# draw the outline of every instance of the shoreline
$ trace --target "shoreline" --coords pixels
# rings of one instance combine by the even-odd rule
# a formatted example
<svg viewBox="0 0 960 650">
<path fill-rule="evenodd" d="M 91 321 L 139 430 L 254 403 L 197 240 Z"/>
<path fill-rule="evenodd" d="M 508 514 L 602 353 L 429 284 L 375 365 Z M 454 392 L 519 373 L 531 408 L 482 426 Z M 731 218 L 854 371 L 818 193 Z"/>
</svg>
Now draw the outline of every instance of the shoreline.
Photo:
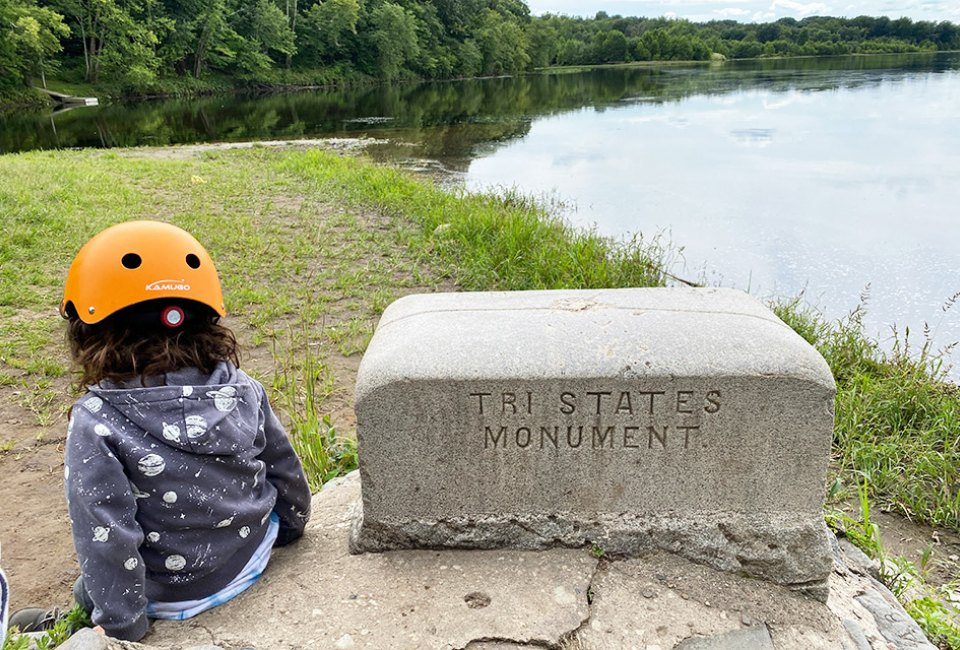
<svg viewBox="0 0 960 650">
<path fill-rule="evenodd" d="M 205 84 L 198 82 L 199 87 L 192 90 L 187 88 L 156 92 L 145 91 L 116 95 L 112 94 L 109 86 L 90 87 L 96 97 L 101 100 L 100 105 L 142 101 L 146 102 L 219 96 L 254 95 L 261 94 L 266 95 L 369 86 L 428 83 L 447 83 L 544 74 L 570 74 L 597 69 L 675 67 L 696 65 L 719 66 L 727 63 L 829 59 L 834 58 L 860 58 L 884 56 L 927 56 L 960 52 L 960 50 L 930 50 L 914 52 L 893 52 L 855 53 L 835 55 L 797 55 L 697 60 L 648 60 L 623 62 L 548 66 L 519 73 L 470 77 L 455 77 L 439 79 L 405 78 L 391 80 L 377 79 L 346 79 L 322 83 L 310 83 L 306 84 L 253 81 L 246 85 L 218 86 L 212 79 Z M 36 100 L 20 98 L 11 102 L 0 101 L 0 114 L 34 108 L 38 111 L 54 107 L 54 102 L 40 93 L 38 88 L 29 88 L 24 93 L 36 96 Z M 161 80 L 175 84 L 186 80 L 179 78 Z M 193 85 L 188 80 L 185 86 Z"/>
</svg>

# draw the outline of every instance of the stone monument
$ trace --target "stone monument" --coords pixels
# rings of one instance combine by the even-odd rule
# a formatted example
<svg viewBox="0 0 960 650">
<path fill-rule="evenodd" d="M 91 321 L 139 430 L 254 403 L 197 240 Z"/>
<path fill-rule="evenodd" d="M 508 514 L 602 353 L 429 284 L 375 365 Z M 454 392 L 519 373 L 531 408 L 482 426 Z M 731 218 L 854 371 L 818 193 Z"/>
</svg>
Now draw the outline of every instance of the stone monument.
<svg viewBox="0 0 960 650">
<path fill-rule="evenodd" d="M 821 596 L 833 563 L 821 507 L 832 434 L 835 385 L 826 363 L 814 349 L 757 300 L 736 290 L 672 288 L 436 294 L 408 296 L 395 302 L 384 313 L 359 369 L 356 397 L 362 502 L 351 536 L 352 552 L 426 548 L 515 548 L 588 547 L 611 556 L 635 557 L 660 548 L 713 567 L 756 577 Z"/>
</svg>

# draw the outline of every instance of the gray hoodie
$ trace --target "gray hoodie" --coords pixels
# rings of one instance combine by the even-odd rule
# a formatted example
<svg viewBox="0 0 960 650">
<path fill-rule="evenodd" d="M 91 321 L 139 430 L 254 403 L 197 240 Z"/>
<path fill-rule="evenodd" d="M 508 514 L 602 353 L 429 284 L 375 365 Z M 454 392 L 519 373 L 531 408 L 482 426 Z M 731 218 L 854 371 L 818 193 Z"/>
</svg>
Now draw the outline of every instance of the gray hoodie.
<svg viewBox="0 0 960 650">
<path fill-rule="evenodd" d="M 68 428 L 65 468 L 65 487 L 75 544 L 86 589 L 95 605 L 92 619 L 112 637 L 136 640 L 145 635 L 148 625 L 144 610 L 147 600 L 166 602 L 200 599 L 217 592 L 239 574 L 265 535 L 271 510 L 277 512 L 281 524 L 276 545 L 286 544 L 302 535 L 310 510 L 310 492 L 299 460 L 266 398 L 263 386 L 229 363 L 221 363 L 209 377 L 194 369 L 183 369 L 142 384 L 138 381 L 120 385 L 104 382 L 94 387 L 74 404 Z"/>
</svg>

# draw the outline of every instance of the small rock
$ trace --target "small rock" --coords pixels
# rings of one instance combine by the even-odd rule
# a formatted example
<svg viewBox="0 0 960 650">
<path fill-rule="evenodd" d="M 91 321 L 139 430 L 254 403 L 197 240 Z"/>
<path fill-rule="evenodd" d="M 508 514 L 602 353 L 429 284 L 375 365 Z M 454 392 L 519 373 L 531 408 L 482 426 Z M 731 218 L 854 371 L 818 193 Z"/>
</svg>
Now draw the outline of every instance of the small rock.
<svg viewBox="0 0 960 650">
<path fill-rule="evenodd" d="M 109 647 L 107 637 L 101 634 L 96 633 L 90 628 L 83 628 L 74 634 L 64 643 L 58 647 L 65 650 L 107 650 Z"/>
<path fill-rule="evenodd" d="M 348 650 L 354 648 L 355 646 L 354 640 L 350 634 L 346 634 L 336 641 L 335 646 L 338 650 Z"/>
<path fill-rule="evenodd" d="M 839 538 L 839 545 L 841 549 L 845 565 L 852 571 L 860 575 L 868 575 L 878 580 L 880 579 L 880 563 L 876 560 L 870 558 L 860 549 L 845 538 Z"/>
<path fill-rule="evenodd" d="M 654 597 L 655 593 L 650 589 L 645 589 L 642 593 L 643 597 L 649 599 Z"/>
<path fill-rule="evenodd" d="M 736 630 L 710 637 L 697 637 L 689 638 L 676 645 L 674 650 L 774 650 L 774 646 L 766 625 L 758 625 L 750 628 Z"/>
</svg>

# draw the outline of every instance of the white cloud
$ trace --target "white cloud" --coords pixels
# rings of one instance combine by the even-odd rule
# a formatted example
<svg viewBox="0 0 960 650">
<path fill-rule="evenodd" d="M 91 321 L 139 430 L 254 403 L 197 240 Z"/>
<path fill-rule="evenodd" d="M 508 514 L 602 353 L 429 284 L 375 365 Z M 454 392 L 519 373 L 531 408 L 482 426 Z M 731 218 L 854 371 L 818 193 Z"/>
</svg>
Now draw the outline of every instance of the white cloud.
<svg viewBox="0 0 960 650">
<path fill-rule="evenodd" d="M 792 0 L 773 0 L 770 6 L 770 11 L 775 11 L 779 9 L 785 9 L 787 14 L 788 13 L 802 17 L 814 15 L 830 15 L 831 11 L 828 5 L 818 2 L 806 4 Z"/>
<path fill-rule="evenodd" d="M 742 18 L 751 15 L 750 10 L 742 8 L 726 7 L 714 11 L 715 14 L 724 18 Z"/>
</svg>

